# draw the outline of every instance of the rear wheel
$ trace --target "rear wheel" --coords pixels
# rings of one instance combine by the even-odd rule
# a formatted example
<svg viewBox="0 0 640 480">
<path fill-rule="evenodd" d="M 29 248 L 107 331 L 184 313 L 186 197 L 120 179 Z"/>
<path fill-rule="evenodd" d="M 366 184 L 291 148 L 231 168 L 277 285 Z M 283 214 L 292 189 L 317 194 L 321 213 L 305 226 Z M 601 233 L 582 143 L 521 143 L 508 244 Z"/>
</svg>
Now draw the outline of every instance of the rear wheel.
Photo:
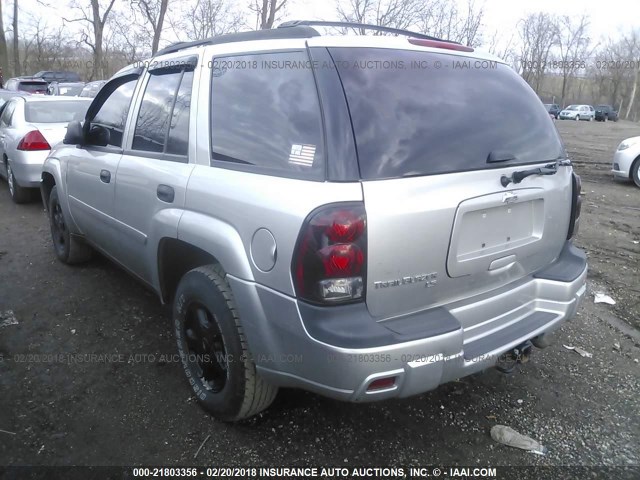
<svg viewBox="0 0 640 480">
<path fill-rule="evenodd" d="M 214 416 L 224 421 L 238 421 L 252 416 L 267 408 L 275 398 L 278 388 L 267 383 L 260 377 L 252 360 L 230 288 L 225 279 L 225 273 L 219 265 L 209 265 L 190 270 L 181 280 L 175 296 L 173 312 L 174 326 L 178 349 L 186 376 L 200 404 Z"/>
<path fill-rule="evenodd" d="M 13 201 L 18 204 L 24 203 L 29 201 L 31 197 L 29 189 L 21 187 L 17 182 L 14 175 L 8 160 L 6 165 L 7 171 L 7 181 L 9 188 L 9 192 Z"/>
<path fill-rule="evenodd" d="M 56 186 L 54 186 L 51 191 L 49 198 L 48 211 L 52 240 L 55 252 L 58 259 L 67 264 L 74 264 L 86 261 L 91 258 L 93 251 L 90 247 L 71 234 L 68 228 L 68 223 L 63 212 L 60 204 Z"/>
</svg>

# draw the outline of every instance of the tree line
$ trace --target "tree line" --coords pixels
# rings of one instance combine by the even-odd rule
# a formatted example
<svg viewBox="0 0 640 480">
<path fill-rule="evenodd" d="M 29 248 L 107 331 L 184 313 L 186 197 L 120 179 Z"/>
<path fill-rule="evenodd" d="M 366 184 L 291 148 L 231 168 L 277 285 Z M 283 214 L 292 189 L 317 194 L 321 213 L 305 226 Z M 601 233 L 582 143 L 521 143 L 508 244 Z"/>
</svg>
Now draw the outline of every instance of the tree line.
<svg viewBox="0 0 640 480">
<path fill-rule="evenodd" d="M 590 18 L 585 15 L 570 17 L 541 12 L 528 14 L 508 29 L 490 32 L 484 23 L 484 4 L 479 0 L 327 0 L 334 2 L 334 18 L 344 21 L 372 24 L 416 31 L 486 50 L 508 61 L 538 94 L 543 101 L 565 106 L 571 103 L 610 104 L 619 109 L 621 117 L 636 121 L 640 116 L 638 85 L 640 70 L 640 29 L 620 33 L 613 38 L 592 38 Z M 4 77 L 32 74 L 40 70 L 63 69 L 77 71 L 87 80 L 107 78 L 122 67 L 155 54 L 162 46 L 173 42 L 202 39 L 218 35 L 252 29 L 271 29 L 286 15 L 288 7 L 295 2 L 299 5 L 311 0 L 66 0 L 37 0 L 38 4 L 47 7 L 55 6 L 62 13 L 59 18 L 48 18 L 38 11 L 24 11 L 19 0 L 3 0 L 0 4 L 0 59 Z"/>
</svg>

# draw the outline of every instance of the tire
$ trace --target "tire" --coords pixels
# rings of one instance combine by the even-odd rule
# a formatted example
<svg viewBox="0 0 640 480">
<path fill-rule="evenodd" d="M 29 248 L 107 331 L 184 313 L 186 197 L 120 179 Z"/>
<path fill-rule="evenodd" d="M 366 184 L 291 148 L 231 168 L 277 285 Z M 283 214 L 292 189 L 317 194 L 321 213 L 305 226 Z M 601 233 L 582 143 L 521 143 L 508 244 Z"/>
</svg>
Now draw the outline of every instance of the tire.
<svg viewBox="0 0 640 480">
<path fill-rule="evenodd" d="M 272 403 L 279 389 L 265 382 L 256 371 L 239 318 L 231 290 L 225 279 L 225 273 L 219 265 L 208 265 L 188 271 L 180 281 L 175 296 L 173 308 L 174 327 L 178 349 L 185 373 L 195 395 L 202 407 L 218 419 L 229 422 L 239 421 L 258 414 Z"/>
<path fill-rule="evenodd" d="M 7 181 L 9 188 L 9 192 L 14 203 L 19 204 L 25 203 L 31 200 L 31 193 L 29 189 L 19 186 L 16 180 L 10 165 L 8 161 L 6 162 L 7 174 Z"/>
<path fill-rule="evenodd" d="M 580 121 L 580 117 L 581 116 L 577 115 L 576 114 L 575 121 Z"/>
<path fill-rule="evenodd" d="M 631 177 L 634 182 L 636 186 L 640 187 L 640 157 L 636 159 L 632 165 L 631 170 Z"/>
<path fill-rule="evenodd" d="M 54 251 L 59 260 L 66 264 L 75 264 L 84 262 L 88 260 L 92 257 L 93 251 L 89 246 L 69 233 L 68 222 L 61 207 L 57 191 L 57 186 L 54 186 L 51 191 L 48 204 L 48 214 Z"/>
<path fill-rule="evenodd" d="M 605 115 L 603 119 L 604 122 L 608 122 L 608 115 Z"/>
</svg>

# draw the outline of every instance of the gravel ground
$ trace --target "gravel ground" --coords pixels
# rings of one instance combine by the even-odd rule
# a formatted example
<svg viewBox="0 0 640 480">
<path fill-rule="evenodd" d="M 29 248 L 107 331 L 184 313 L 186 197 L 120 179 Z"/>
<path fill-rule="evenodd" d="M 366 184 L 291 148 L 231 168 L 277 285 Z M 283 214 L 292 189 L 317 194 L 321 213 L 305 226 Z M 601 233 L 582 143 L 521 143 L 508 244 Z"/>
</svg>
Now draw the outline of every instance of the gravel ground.
<svg viewBox="0 0 640 480">
<path fill-rule="evenodd" d="M 84 266 L 70 269 L 54 259 L 46 219 L 38 202 L 18 207 L 10 201 L 6 184 L 0 185 L 0 314 L 12 309 L 19 324 L 0 326 L 0 465 L 174 465 L 195 463 L 213 465 L 275 464 L 302 465 L 309 463 L 341 466 L 418 464 L 465 465 L 640 465 L 640 348 L 638 291 L 640 246 L 632 242 L 640 239 L 639 214 L 626 206 L 640 207 L 640 188 L 613 180 L 608 172 L 612 153 L 619 141 L 640 131 L 633 124 L 556 122 L 582 176 L 586 198 L 578 243 L 590 253 L 589 297 L 574 320 L 564 325 L 559 343 L 543 351 L 536 351 L 530 361 L 508 376 L 492 369 L 412 399 L 361 405 L 341 403 L 300 391 L 282 390 L 272 407 L 258 417 L 233 426 L 215 421 L 196 405 L 177 362 L 173 362 L 174 346 L 167 309 L 161 307 L 155 296 L 101 257 Z M 505 424 L 542 442 L 550 451 L 544 457 L 496 444 L 488 433 L 494 424 Z M 614 306 L 594 305 L 592 291 L 603 289 L 619 302 Z M 594 355 L 588 359 L 562 347 L 562 343 L 581 347 Z M 104 355 L 80 363 L 80 354 Z M 195 451 L 210 436 L 195 460 Z"/>
</svg>

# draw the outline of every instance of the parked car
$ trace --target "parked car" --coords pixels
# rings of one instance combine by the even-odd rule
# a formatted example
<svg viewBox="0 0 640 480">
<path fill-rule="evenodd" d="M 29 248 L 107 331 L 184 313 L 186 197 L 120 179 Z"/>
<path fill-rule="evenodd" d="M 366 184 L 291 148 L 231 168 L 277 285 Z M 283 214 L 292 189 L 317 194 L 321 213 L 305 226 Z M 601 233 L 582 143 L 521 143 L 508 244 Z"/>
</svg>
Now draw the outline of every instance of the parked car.
<svg viewBox="0 0 640 480">
<path fill-rule="evenodd" d="M 561 110 L 559 105 L 555 104 L 544 104 L 545 107 L 550 115 L 557 119 L 559 114 Z"/>
<path fill-rule="evenodd" d="M 81 81 L 79 74 L 75 72 L 65 71 L 41 71 L 32 76 L 35 78 L 39 78 L 49 83 L 56 81 L 62 83 L 76 83 Z"/>
<path fill-rule="evenodd" d="M 63 96 L 79 96 L 83 89 L 86 83 L 81 82 L 69 83 L 65 83 L 51 82 L 48 87 L 47 92 L 48 95 Z"/>
<path fill-rule="evenodd" d="M 9 100 L 14 97 L 28 95 L 27 93 L 23 92 L 9 91 L 11 90 L 0 89 L 0 107 L 1 107 Z"/>
<path fill-rule="evenodd" d="M 607 121 L 611 120 L 617 123 L 618 119 L 618 112 L 610 105 L 599 105 L 595 107 L 595 120 L 600 121 Z"/>
<path fill-rule="evenodd" d="M 31 190 L 39 187 L 43 162 L 52 148 L 64 138 L 68 122 L 83 118 L 91 102 L 85 99 L 58 97 L 19 96 L 10 100 L 3 107 L 0 119 L 0 175 L 8 181 L 11 198 L 17 203 L 23 203 L 31 198 Z"/>
<path fill-rule="evenodd" d="M 580 120 L 584 120 L 593 121 L 595 114 L 595 112 L 591 106 L 587 105 L 571 105 L 561 111 L 559 115 L 559 119 L 566 120 L 566 119 L 579 121 Z"/>
<path fill-rule="evenodd" d="M 30 77 L 15 77 L 17 78 L 12 78 L 6 81 L 5 86 L 5 90 L 24 92 L 32 94 L 45 94 L 47 90 L 48 84 L 43 80 Z"/>
<path fill-rule="evenodd" d="M 580 216 L 580 179 L 573 171 L 558 133 L 534 91 L 506 63 L 459 44 L 407 32 L 413 38 L 368 36 L 320 36 L 310 22 L 293 22 L 276 29 L 235 34 L 165 48 L 148 63 L 162 68 L 127 67 L 116 74 L 95 97 L 84 122 L 70 122 L 64 143 L 53 150 L 43 166 L 41 189 L 49 217 L 55 254 L 63 263 L 80 263 L 96 248 L 155 290 L 163 302 L 172 304 L 177 348 L 193 393 L 206 409 L 222 420 L 235 421 L 255 414 L 270 405 L 279 387 L 297 387 L 345 401 L 362 402 L 414 395 L 495 365 L 501 355 L 527 357 L 533 344 L 542 348 L 551 342 L 551 332 L 574 315 L 585 293 L 586 255 L 572 244 Z M 355 60 L 378 65 L 495 60 L 496 69 L 459 72 L 451 69 L 349 69 Z M 482 123 L 469 113 L 469 104 L 484 115 Z M 446 120 L 427 112 L 446 111 Z M 244 64 L 252 68 L 227 68 Z"/>
<path fill-rule="evenodd" d="M 106 80 L 100 80 L 98 81 L 88 82 L 83 88 L 79 96 L 84 97 L 94 98 L 100 90 L 106 83 Z"/>
<path fill-rule="evenodd" d="M 612 171 L 614 177 L 629 180 L 633 180 L 636 185 L 640 188 L 640 136 L 625 139 L 620 143 L 614 155 Z"/>
</svg>

